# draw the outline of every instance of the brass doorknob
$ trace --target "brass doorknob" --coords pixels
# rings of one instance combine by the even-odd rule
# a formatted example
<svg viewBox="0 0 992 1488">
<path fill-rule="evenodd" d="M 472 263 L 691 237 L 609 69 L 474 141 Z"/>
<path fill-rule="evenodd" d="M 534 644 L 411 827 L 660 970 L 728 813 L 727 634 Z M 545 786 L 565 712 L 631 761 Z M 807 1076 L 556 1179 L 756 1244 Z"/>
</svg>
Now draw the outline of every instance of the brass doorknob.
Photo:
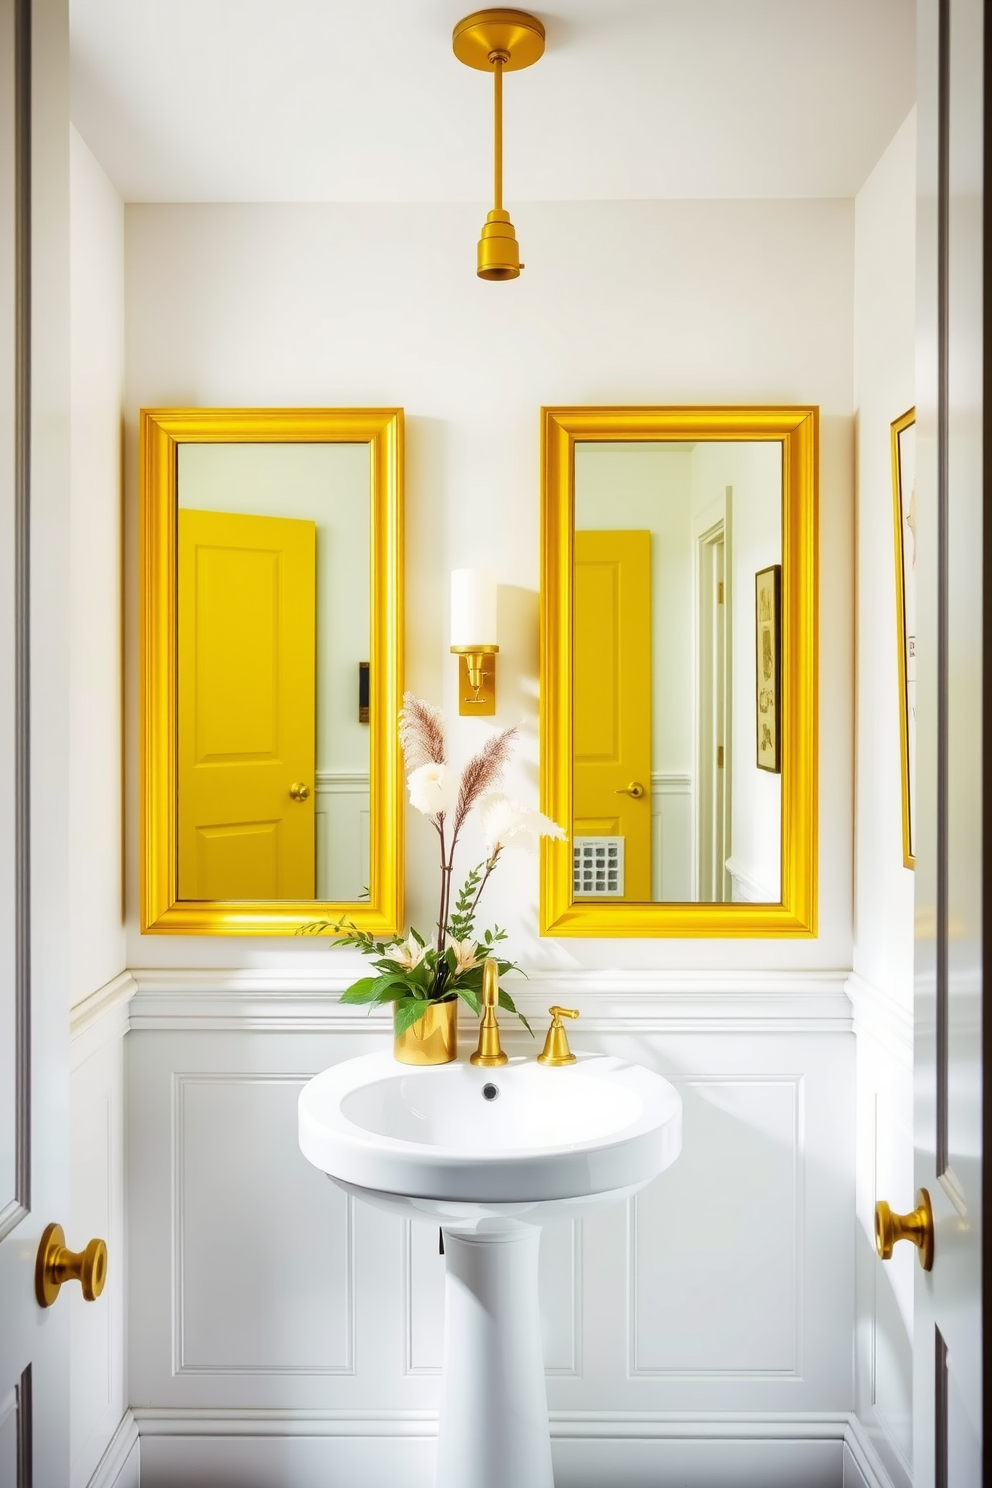
<svg viewBox="0 0 992 1488">
<path fill-rule="evenodd" d="M 307 800 L 310 794 L 310 789 L 305 783 L 299 782 L 294 782 L 290 787 L 289 794 L 292 799 L 302 802 Z"/>
<path fill-rule="evenodd" d="M 902 1240 L 909 1240 L 917 1247 L 921 1265 L 926 1272 L 932 1268 L 934 1248 L 934 1230 L 932 1209 L 927 1189 L 920 1189 L 917 1194 L 917 1207 L 910 1213 L 903 1215 L 893 1213 L 886 1201 L 880 1201 L 876 1204 L 874 1225 L 876 1252 L 882 1260 L 890 1260 L 895 1244 Z"/>
<path fill-rule="evenodd" d="M 641 799 L 645 794 L 645 789 L 643 785 L 636 781 L 632 781 L 625 787 L 617 789 L 614 793 L 619 794 L 626 794 L 630 796 L 634 799 Z"/>
<path fill-rule="evenodd" d="M 53 1223 L 47 1226 L 42 1236 L 36 1260 L 35 1286 L 38 1303 L 43 1308 L 50 1307 L 56 1299 L 63 1284 L 71 1280 L 80 1280 L 83 1298 L 91 1302 L 103 1293 L 107 1271 L 107 1245 L 102 1239 L 91 1239 L 82 1252 L 75 1253 L 66 1248 L 64 1232 L 61 1226 Z"/>
</svg>

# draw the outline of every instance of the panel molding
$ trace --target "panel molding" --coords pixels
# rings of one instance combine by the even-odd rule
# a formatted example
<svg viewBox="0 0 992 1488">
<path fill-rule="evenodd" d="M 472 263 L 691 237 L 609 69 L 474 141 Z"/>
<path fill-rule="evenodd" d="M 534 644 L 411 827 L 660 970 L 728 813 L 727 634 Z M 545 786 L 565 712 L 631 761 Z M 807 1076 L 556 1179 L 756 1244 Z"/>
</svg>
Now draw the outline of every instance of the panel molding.
<svg viewBox="0 0 992 1488">
<path fill-rule="evenodd" d="M 172 1149 L 172 1306 L 171 1331 L 172 1372 L 174 1376 L 247 1376 L 267 1378 L 289 1376 L 354 1376 L 356 1349 L 355 1203 L 351 1195 L 345 1195 L 345 1261 L 342 1279 L 345 1301 L 346 1358 L 342 1363 L 311 1365 L 186 1364 L 185 1359 L 184 1319 L 185 1315 L 184 1273 L 186 1228 L 185 1199 L 185 1092 L 188 1087 L 199 1085 L 253 1086 L 267 1084 L 302 1086 L 312 1077 L 312 1072 L 173 1071 L 171 1113 Z"/>
<path fill-rule="evenodd" d="M 845 989 L 851 974 L 846 970 L 810 971 L 653 970 L 615 971 L 577 969 L 530 971 L 526 980 L 511 978 L 513 995 L 526 1015 L 544 1016 L 550 1002 L 563 1001 L 581 1010 L 584 1028 L 591 1032 L 850 1033 L 853 1027 L 851 1002 Z M 339 969 L 308 966 L 291 969 L 132 968 L 129 974 L 136 986 L 128 1004 L 128 1027 L 133 1031 L 244 1030 L 351 1033 L 385 1032 L 390 1026 L 390 1012 L 365 1013 L 340 1004 L 337 997 L 365 968 L 353 961 Z M 467 1009 L 464 1014 L 465 1029 L 476 1026 Z"/>
<path fill-rule="evenodd" d="M 671 1077 L 677 1089 L 718 1086 L 787 1087 L 793 1092 L 792 1121 L 792 1176 L 794 1196 L 793 1235 L 795 1278 L 793 1333 L 794 1365 L 787 1369 L 723 1369 L 672 1367 L 644 1367 L 638 1364 L 638 1328 L 637 1305 L 638 1286 L 637 1235 L 639 1194 L 627 1200 L 627 1379 L 776 1381 L 803 1378 L 803 1351 L 805 1328 L 805 1165 L 803 1097 L 803 1074 L 723 1073 L 689 1073 Z"/>
</svg>

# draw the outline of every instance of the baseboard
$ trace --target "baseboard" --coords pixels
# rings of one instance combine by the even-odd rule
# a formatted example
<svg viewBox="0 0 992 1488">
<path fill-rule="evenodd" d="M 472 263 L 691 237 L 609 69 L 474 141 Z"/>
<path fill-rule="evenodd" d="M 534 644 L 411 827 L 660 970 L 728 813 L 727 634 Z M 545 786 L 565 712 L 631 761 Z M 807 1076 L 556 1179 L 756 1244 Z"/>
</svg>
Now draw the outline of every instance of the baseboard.
<svg viewBox="0 0 992 1488">
<path fill-rule="evenodd" d="M 857 1420 L 846 1413 L 701 1413 L 697 1414 L 552 1412 L 551 1426 L 556 1488 L 656 1488 L 659 1483 L 677 1483 L 683 1488 L 842 1488 L 892 1488 Z M 431 1488 L 437 1419 L 434 1412 L 343 1412 L 144 1409 L 135 1410 L 141 1442 L 141 1488 L 196 1488 L 200 1485 L 238 1484 L 238 1488 L 396 1488 Z"/>
<path fill-rule="evenodd" d="M 139 1488 L 139 1430 L 133 1412 L 126 1410 L 109 1444 L 89 1481 L 87 1488 Z"/>
<path fill-rule="evenodd" d="M 843 1488 L 894 1488 L 893 1483 L 871 1441 L 861 1420 L 853 1412 L 849 1418 L 845 1438 L 845 1451 Z"/>
</svg>

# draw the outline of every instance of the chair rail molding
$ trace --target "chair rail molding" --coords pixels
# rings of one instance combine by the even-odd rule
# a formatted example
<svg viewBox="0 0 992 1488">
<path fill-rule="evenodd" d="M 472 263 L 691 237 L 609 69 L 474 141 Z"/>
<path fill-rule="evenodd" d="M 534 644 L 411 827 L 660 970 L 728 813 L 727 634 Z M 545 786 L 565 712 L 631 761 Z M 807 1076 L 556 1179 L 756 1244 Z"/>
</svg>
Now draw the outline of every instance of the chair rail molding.
<svg viewBox="0 0 992 1488">
<path fill-rule="evenodd" d="M 886 991 L 869 981 L 857 972 L 852 972 L 847 979 L 845 989 L 850 1000 L 852 1011 L 852 1027 L 856 1035 L 871 1037 L 903 1065 L 912 1071 L 914 1056 L 914 1025 L 912 1008 L 903 1004 Z"/>
<path fill-rule="evenodd" d="M 851 1033 L 852 1007 L 846 989 L 850 971 L 763 971 L 683 970 L 611 971 L 572 969 L 530 971 L 525 977 L 508 979 L 515 999 L 525 1015 L 543 1016 L 549 1003 L 563 1000 L 581 1009 L 584 1028 L 592 1032 L 704 1032 Z M 234 1030 L 360 1032 L 389 1027 L 390 1012 L 360 1013 L 336 1000 L 362 970 L 355 964 L 340 968 L 250 969 L 134 968 L 129 974 L 135 986 L 127 1007 L 130 1030 Z M 465 1011 L 465 1027 L 475 1022 Z"/>
</svg>

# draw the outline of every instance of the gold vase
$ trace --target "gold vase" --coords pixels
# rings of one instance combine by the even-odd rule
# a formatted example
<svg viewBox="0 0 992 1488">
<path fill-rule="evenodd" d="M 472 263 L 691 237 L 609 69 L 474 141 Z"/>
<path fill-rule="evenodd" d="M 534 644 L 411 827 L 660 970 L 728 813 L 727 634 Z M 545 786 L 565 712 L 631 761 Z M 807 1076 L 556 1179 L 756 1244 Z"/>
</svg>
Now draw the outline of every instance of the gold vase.
<svg viewBox="0 0 992 1488">
<path fill-rule="evenodd" d="M 457 1056 L 457 1033 L 458 997 L 449 1000 L 432 1003 L 424 1015 L 402 1033 L 394 1033 L 394 1056 L 397 1061 L 413 1065 L 436 1065 L 454 1061 Z"/>
</svg>

